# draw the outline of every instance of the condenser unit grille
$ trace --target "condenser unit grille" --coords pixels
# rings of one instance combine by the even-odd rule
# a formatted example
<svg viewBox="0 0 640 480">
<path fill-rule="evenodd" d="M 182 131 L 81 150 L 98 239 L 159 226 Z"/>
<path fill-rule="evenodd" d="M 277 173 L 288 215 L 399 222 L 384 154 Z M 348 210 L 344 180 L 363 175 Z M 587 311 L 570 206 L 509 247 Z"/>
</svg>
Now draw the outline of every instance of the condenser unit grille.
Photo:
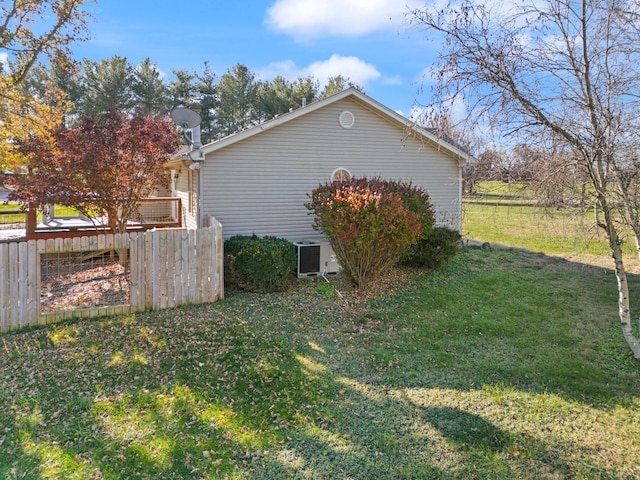
<svg viewBox="0 0 640 480">
<path fill-rule="evenodd" d="M 297 244 L 298 254 L 298 275 L 318 275 L 320 268 L 320 245 L 315 245 Z"/>
<path fill-rule="evenodd" d="M 297 263 L 297 271 L 296 273 L 298 277 L 313 277 L 328 274 L 334 274 L 338 272 L 340 268 L 331 247 L 328 242 L 304 241 L 293 242 L 296 249 Z"/>
</svg>

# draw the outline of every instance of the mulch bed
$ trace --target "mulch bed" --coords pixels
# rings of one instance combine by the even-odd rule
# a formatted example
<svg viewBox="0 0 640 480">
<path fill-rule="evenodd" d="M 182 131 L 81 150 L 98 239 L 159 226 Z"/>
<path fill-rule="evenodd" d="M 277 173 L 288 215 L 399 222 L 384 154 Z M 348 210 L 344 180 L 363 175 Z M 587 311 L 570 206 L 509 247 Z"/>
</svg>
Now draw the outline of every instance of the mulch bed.
<svg viewBox="0 0 640 480">
<path fill-rule="evenodd" d="M 129 277 L 129 268 L 128 263 L 123 265 L 106 254 L 106 258 L 96 256 L 87 258 L 87 252 L 74 252 L 65 254 L 43 255 L 41 261 L 42 278 L 41 283 L 41 312 L 48 312 L 92 308 L 104 306 L 127 305 L 130 300 Z"/>
</svg>

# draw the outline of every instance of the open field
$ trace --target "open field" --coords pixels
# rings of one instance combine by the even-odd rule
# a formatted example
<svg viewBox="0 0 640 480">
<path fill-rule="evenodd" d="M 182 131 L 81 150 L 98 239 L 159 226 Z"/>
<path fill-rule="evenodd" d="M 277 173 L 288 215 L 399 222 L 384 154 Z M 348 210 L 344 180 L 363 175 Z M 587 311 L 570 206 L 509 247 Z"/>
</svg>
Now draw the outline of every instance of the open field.
<svg viewBox="0 0 640 480">
<path fill-rule="evenodd" d="M 463 207 L 463 237 L 486 242 L 548 254 L 583 263 L 611 268 L 613 263 L 609 256 L 609 249 L 604 231 L 596 226 L 594 211 L 548 210 L 533 205 L 523 206 L 469 204 L 465 203 Z M 633 239 L 626 235 L 624 249 L 629 271 L 640 273 L 640 263 L 634 253 Z"/>
<path fill-rule="evenodd" d="M 605 233 L 596 227 L 593 213 L 576 213 L 563 210 L 548 210 L 535 206 L 480 205 L 479 204 L 464 205 L 463 235 L 482 241 L 501 244 L 550 254 L 579 253 L 606 256 L 608 252 Z"/>
<path fill-rule="evenodd" d="M 473 195 L 467 195 L 466 201 L 472 203 L 489 203 L 508 204 L 512 203 L 523 204 L 531 204 L 535 202 L 534 196 L 529 187 L 526 183 L 507 183 L 496 181 L 486 181 L 476 184 Z"/>
<path fill-rule="evenodd" d="M 478 194 L 485 195 L 499 195 L 522 196 L 528 196 L 532 194 L 531 190 L 526 182 L 517 182 L 507 183 L 499 181 L 484 181 L 476 184 L 476 188 L 475 189 Z"/>
<path fill-rule="evenodd" d="M 440 272 L 397 271 L 377 287 L 380 293 L 358 298 L 337 279 L 330 285 L 312 280 L 299 282 L 291 292 L 266 295 L 231 292 L 220 303 L 129 316 L 63 324 L 0 337 L 0 478 L 85 478 L 416 479 L 640 479 L 640 366 L 629 354 L 617 324 L 615 279 L 611 271 L 537 254 L 508 250 L 462 252 Z M 350 300 L 347 306 L 334 286 Z"/>
</svg>

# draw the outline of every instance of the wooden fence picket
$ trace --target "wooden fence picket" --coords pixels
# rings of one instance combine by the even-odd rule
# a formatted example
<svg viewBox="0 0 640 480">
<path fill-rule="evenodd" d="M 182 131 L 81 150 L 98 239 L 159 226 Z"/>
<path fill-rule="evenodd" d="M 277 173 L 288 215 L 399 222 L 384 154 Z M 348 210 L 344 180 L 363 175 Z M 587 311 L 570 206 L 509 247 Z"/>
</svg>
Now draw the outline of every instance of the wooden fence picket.
<svg viewBox="0 0 640 480">
<path fill-rule="evenodd" d="M 0 243 L 0 333 L 32 325 L 44 324 L 74 317 L 85 317 L 122 314 L 149 309 L 161 309 L 191 303 L 211 302 L 224 298 L 223 265 L 223 242 L 222 225 L 214 219 L 209 219 L 208 227 L 197 230 L 160 230 L 137 233 L 113 234 L 19 242 Z M 128 250 L 129 272 L 129 305 L 103 306 L 65 311 L 41 312 L 41 255 L 65 252 L 102 252 L 112 250 Z"/>
</svg>

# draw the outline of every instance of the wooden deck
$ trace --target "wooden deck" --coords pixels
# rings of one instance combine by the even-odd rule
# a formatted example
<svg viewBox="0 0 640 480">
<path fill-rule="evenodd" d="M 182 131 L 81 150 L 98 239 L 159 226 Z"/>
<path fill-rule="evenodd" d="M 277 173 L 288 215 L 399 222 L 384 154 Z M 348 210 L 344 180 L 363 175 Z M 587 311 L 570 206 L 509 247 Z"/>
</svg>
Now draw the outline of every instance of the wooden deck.
<svg viewBox="0 0 640 480">
<path fill-rule="evenodd" d="M 26 214 L 25 240 L 33 240 L 57 238 L 70 238 L 112 233 L 106 218 L 88 219 L 80 216 L 70 217 L 58 217 L 52 216 L 45 218 L 41 222 L 37 222 L 36 208 L 31 208 Z M 169 228 L 182 228 L 182 207 L 180 198 L 172 197 L 158 197 L 156 198 L 148 198 L 141 201 L 136 219 L 128 222 L 127 227 L 127 233 L 147 231 L 152 229 Z"/>
</svg>

